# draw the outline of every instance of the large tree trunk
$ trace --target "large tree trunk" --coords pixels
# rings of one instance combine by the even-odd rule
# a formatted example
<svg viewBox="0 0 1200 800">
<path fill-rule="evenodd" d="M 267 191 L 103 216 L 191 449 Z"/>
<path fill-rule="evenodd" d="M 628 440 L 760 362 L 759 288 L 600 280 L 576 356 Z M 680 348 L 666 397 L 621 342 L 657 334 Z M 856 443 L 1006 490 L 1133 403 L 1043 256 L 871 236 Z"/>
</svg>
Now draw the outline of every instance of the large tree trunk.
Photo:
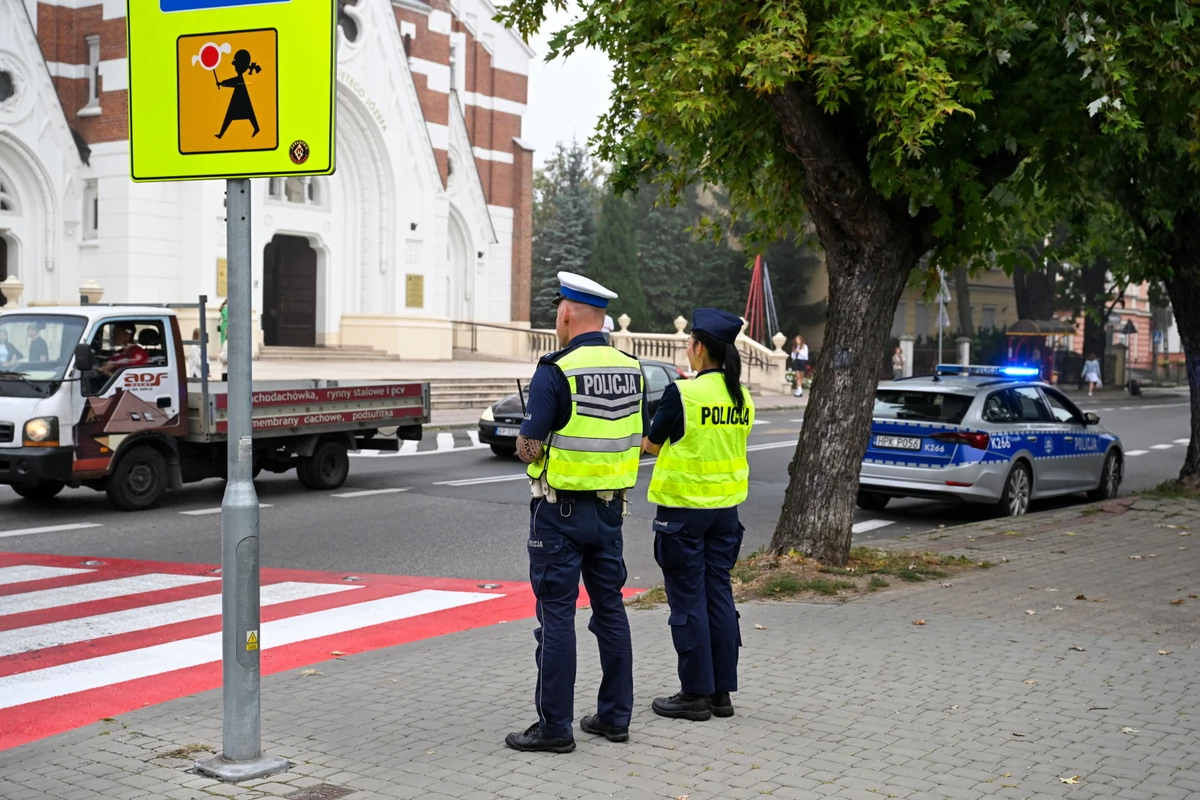
<svg viewBox="0 0 1200 800">
<path fill-rule="evenodd" d="M 1056 290 L 1058 264 L 1052 261 L 1042 270 L 1035 271 L 1019 266 L 1014 270 L 1013 276 L 1018 316 L 1022 319 L 1035 320 L 1050 320 L 1055 310 Z M 1040 257 L 1041 247 L 1037 251 Z"/>
<path fill-rule="evenodd" d="M 1177 216 L 1173 232 L 1164 248 L 1171 261 L 1172 275 L 1165 282 L 1172 306 L 1186 358 L 1190 396 L 1190 441 L 1179 477 L 1180 481 L 1192 487 L 1200 487 L 1200 212 L 1192 211 Z"/>
<path fill-rule="evenodd" d="M 912 218 L 905 203 L 884 199 L 873 190 L 867 176 L 866 143 L 859 141 L 853 127 L 821 112 L 805 87 L 789 87 L 784 93 L 768 98 L 791 149 L 804 162 L 805 178 L 801 192 L 825 252 L 829 280 L 828 321 L 799 444 L 789 468 L 790 479 L 779 521 L 770 546 L 776 554 L 795 549 L 826 564 L 843 565 L 849 556 L 853 512 L 861 462 L 867 444 L 880 356 L 885 350 L 895 310 L 911 269 L 932 243 L 929 222 Z"/>
<path fill-rule="evenodd" d="M 955 290 L 955 295 L 960 335 L 973 338 L 975 334 L 970 297 L 969 272 L 967 265 L 958 265 L 953 271 Z"/>
<path fill-rule="evenodd" d="M 1085 314 L 1083 352 L 1085 359 L 1090 352 L 1103 364 L 1108 340 L 1108 335 L 1105 329 L 1107 323 L 1108 303 L 1110 292 L 1107 284 L 1109 263 L 1104 259 L 1099 259 L 1090 265 L 1083 268 L 1081 277 L 1084 299 L 1083 310 Z M 1101 376 L 1105 381 L 1110 380 L 1112 376 Z"/>
</svg>

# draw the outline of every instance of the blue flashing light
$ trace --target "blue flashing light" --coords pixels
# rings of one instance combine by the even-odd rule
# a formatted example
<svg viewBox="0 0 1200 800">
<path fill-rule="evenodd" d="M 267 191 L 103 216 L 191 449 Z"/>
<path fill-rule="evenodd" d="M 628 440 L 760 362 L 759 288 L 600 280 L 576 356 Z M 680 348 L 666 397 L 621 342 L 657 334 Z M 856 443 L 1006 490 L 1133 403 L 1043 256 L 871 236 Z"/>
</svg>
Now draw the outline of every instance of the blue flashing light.
<svg viewBox="0 0 1200 800">
<path fill-rule="evenodd" d="M 1033 378 L 1040 376 L 1040 370 L 1035 367 L 1009 366 L 1005 367 L 985 365 L 940 364 L 935 367 L 935 376 L 999 376 L 1015 378 Z"/>
</svg>

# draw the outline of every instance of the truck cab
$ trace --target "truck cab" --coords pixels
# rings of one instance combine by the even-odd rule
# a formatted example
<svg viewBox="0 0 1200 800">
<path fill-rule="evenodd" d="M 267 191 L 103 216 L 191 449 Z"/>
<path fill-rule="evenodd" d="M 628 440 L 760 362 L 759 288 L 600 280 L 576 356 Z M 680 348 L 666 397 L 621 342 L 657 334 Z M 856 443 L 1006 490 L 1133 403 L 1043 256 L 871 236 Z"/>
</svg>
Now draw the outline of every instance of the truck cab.
<svg viewBox="0 0 1200 800">
<path fill-rule="evenodd" d="M 118 457 L 132 447 L 153 442 L 170 453 L 174 439 L 187 431 L 187 396 L 182 343 L 175 314 L 163 307 L 122 306 L 39 307 L 0 314 L 0 483 L 8 484 L 23 497 L 44 500 L 54 496 L 66 486 L 88 485 L 106 478 Z"/>
</svg>

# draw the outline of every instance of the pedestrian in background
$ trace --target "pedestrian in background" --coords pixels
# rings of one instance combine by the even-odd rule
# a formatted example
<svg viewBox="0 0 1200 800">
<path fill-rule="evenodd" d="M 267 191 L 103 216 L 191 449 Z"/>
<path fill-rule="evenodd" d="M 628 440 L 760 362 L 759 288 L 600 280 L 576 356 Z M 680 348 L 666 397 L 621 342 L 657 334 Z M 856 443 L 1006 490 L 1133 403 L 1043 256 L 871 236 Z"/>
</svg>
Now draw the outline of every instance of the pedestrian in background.
<svg viewBox="0 0 1200 800">
<path fill-rule="evenodd" d="M 748 391 L 740 384 L 741 364 L 735 341 L 743 323 L 739 317 L 724 311 L 706 308 L 695 310 L 686 354 L 697 378 L 672 384 L 663 396 L 642 449 L 657 455 L 647 499 L 658 506 L 653 526 L 655 559 L 663 570 L 665 590 L 670 608 L 669 627 L 678 658 L 679 694 L 654 699 L 652 709 L 661 716 L 702 721 L 714 716 L 727 717 L 734 715 L 731 693 L 737 691 L 737 662 L 741 638 L 729 574 L 737 559 L 744 534 L 737 507 L 747 499 L 749 482 L 747 440 L 754 421 L 754 406 Z"/>
<path fill-rule="evenodd" d="M 892 356 L 893 380 L 899 380 L 904 377 L 905 358 L 902 347 L 897 346 Z"/>
<path fill-rule="evenodd" d="M 1094 389 L 1101 387 L 1101 369 L 1100 364 L 1094 353 L 1088 353 L 1087 358 L 1083 366 L 1082 373 L 1084 381 L 1088 384 L 1088 397 L 1093 396 Z"/>
<path fill-rule="evenodd" d="M 201 378 L 203 361 L 201 351 L 201 345 L 199 341 L 201 337 L 201 332 L 199 328 L 193 330 L 192 339 L 198 343 L 189 346 L 187 361 L 188 378 Z"/>
<path fill-rule="evenodd" d="M 807 372 L 809 360 L 809 349 L 802 335 L 796 335 L 794 339 L 793 348 L 789 358 L 791 368 L 794 374 L 793 382 L 794 396 L 799 397 L 803 396 L 803 383 Z"/>
<path fill-rule="evenodd" d="M 561 350 L 542 357 L 530 383 L 526 413 L 517 442 L 518 456 L 527 463 L 532 493 L 530 530 L 527 546 L 539 628 L 535 629 L 537 674 L 534 700 L 539 719 L 524 731 L 508 734 L 505 745 L 515 750 L 563 753 L 574 751 L 573 720 L 576 668 L 575 616 L 581 575 L 593 614 L 588 627 L 598 639 L 602 672 L 596 713 L 580 720 L 582 731 L 616 742 L 627 741 L 633 701 L 632 644 L 622 593 L 627 574 L 623 558 L 622 526 L 627 490 L 635 486 L 646 425 L 643 374 L 638 360 L 606 344 L 602 331 L 607 303 L 618 296 L 593 280 L 561 271 L 555 326 Z"/>
</svg>

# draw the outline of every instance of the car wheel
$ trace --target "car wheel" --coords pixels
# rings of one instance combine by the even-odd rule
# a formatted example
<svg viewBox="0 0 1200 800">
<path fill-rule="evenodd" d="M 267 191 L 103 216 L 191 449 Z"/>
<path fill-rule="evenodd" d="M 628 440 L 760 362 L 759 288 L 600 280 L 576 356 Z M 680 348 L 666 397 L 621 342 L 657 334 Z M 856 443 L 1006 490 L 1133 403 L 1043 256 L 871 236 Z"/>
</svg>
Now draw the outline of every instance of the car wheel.
<svg viewBox="0 0 1200 800">
<path fill-rule="evenodd" d="M 515 446 L 496 444 L 491 444 L 490 448 L 496 456 L 508 458 L 515 456 L 516 452 Z"/>
<path fill-rule="evenodd" d="M 1117 452 L 1111 452 L 1106 456 L 1103 466 L 1100 484 L 1097 488 L 1088 492 L 1088 499 L 1094 501 L 1101 501 L 1111 499 L 1117 496 L 1123 477 L 1123 461 Z"/>
<path fill-rule="evenodd" d="M 882 511 L 887 505 L 891 498 L 885 495 L 861 490 L 857 492 L 856 503 L 859 508 L 870 511 Z"/>
<path fill-rule="evenodd" d="M 1004 490 L 999 501 L 995 507 L 1000 516 L 1011 517 L 1021 516 L 1027 513 L 1030 504 L 1032 484 L 1029 468 L 1022 463 L 1018 463 L 1011 470 L 1006 480 Z"/>
<path fill-rule="evenodd" d="M 167 487 L 167 467 L 165 457 L 157 450 L 147 445 L 135 448 L 122 457 L 115 470 L 105 481 L 105 490 L 111 504 L 119 510 L 134 511 L 150 508 L 158 502 Z"/>
<path fill-rule="evenodd" d="M 338 442 L 326 441 L 319 444 L 311 456 L 302 460 L 297 468 L 297 474 L 302 485 L 311 490 L 326 491 L 336 489 L 343 485 L 349 474 L 349 459 L 346 447 Z"/>
<path fill-rule="evenodd" d="M 54 498 L 65 488 L 65 484 L 60 482 L 46 482 L 34 484 L 15 484 L 10 487 L 21 497 L 32 502 L 45 502 Z"/>
</svg>

